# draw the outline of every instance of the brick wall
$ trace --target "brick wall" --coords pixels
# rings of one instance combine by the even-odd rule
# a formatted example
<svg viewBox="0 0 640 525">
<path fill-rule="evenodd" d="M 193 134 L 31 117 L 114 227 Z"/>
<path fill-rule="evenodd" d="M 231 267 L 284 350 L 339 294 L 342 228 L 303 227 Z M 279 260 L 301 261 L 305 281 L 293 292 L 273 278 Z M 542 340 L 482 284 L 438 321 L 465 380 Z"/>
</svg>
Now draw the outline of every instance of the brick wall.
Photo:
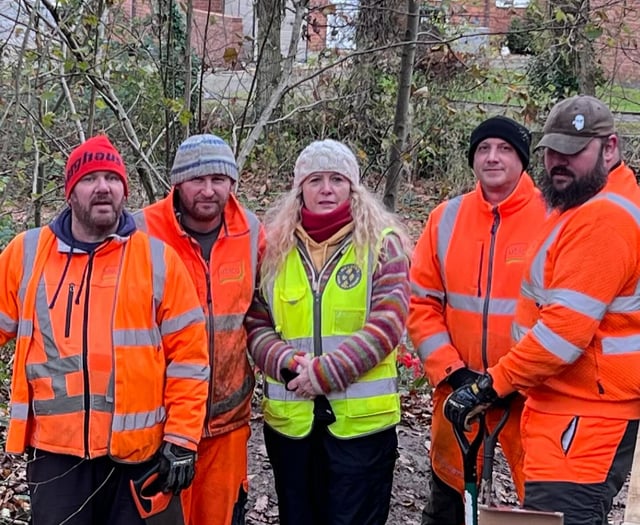
<svg viewBox="0 0 640 525">
<path fill-rule="evenodd" d="M 231 54 L 236 53 L 239 59 L 243 59 L 243 25 L 242 18 L 222 14 L 223 0 L 211 0 L 212 10 L 210 15 L 207 11 L 209 0 L 192 0 L 194 6 L 192 36 L 192 47 L 197 55 L 204 58 L 205 66 L 223 66 L 230 67 L 234 65 L 224 60 L 226 49 L 234 50 Z M 126 16 L 134 16 L 141 17 L 149 15 L 151 11 L 150 0 L 123 0 L 112 9 L 121 9 Z M 206 53 L 205 50 L 205 32 L 206 34 Z M 209 26 L 206 30 L 208 20 Z"/>
<path fill-rule="evenodd" d="M 640 34 L 640 0 L 591 0 L 591 10 L 597 13 L 600 8 L 605 15 L 602 17 L 596 16 L 603 19 L 604 34 L 596 42 L 596 53 L 601 56 L 601 64 L 606 72 L 607 77 L 624 84 L 640 84 L 640 53 L 635 36 Z M 496 0 L 477 0 L 465 1 L 459 0 L 450 4 L 450 22 L 455 23 L 465 22 L 473 26 L 487 27 L 493 33 L 508 32 L 511 18 L 524 15 L 526 9 L 513 7 L 503 8 L 496 6 Z"/>
<path fill-rule="evenodd" d="M 308 50 L 312 52 L 318 52 L 326 48 L 327 22 L 327 15 L 332 9 L 330 0 L 310 0 L 309 7 L 309 13 L 306 38 L 308 39 Z"/>
</svg>

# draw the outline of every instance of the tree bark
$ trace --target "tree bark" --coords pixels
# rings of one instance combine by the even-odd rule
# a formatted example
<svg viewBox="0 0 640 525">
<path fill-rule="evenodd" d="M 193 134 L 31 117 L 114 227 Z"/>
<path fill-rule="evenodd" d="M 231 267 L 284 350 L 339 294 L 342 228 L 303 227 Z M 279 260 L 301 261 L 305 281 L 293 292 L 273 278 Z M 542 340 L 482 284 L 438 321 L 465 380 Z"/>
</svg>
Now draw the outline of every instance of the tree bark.
<svg viewBox="0 0 640 525">
<path fill-rule="evenodd" d="M 395 139 L 391 147 L 389 158 L 389 166 L 386 179 L 383 201 L 386 207 L 391 211 L 395 210 L 397 195 L 401 172 L 403 168 L 403 154 L 409 127 L 409 112 L 413 71 L 416 49 L 416 43 L 419 24 L 419 16 L 420 2 L 416 0 L 408 0 L 407 5 L 408 9 L 405 39 L 405 43 L 403 47 L 399 77 L 393 133 Z"/>
<path fill-rule="evenodd" d="M 268 105 L 272 92 L 276 87 L 282 75 L 281 33 L 284 10 L 283 0 L 257 0 L 256 7 L 257 21 L 258 47 L 259 53 L 256 68 L 256 87 L 254 103 L 254 112 L 256 116 L 261 114 Z"/>
</svg>

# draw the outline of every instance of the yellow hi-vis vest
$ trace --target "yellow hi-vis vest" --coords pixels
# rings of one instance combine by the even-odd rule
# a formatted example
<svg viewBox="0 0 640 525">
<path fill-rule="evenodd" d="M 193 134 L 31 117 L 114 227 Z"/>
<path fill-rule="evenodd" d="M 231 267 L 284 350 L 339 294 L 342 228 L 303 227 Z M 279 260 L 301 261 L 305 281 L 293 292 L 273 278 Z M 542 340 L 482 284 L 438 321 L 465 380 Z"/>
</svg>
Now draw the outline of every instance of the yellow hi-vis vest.
<svg viewBox="0 0 640 525">
<path fill-rule="evenodd" d="M 276 330 L 282 338 L 296 348 L 314 357 L 336 351 L 342 341 L 364 326 L 370 309 L 372 280 L 375 263 L 374 255 L 368 251 L 364 256 L 368 266 L 363 270 L 359 265 L 349 236 L 310 283 L 302 261 L 304 256 L 310 268 L 314 266 L 302 246 L 290 252 L 267 297 Z M 395 425 L 400 421 L 400 403 L 397 384 L 396 352 L 395 350 L 375 367 L 364 374 L 344 391 L 330 392 L 327 396 L 337 420 L 327 428 L 337 438 L 351 438 L 377 432 Z M 275 431 L 293 438 L 302 438 L 310 433 L 314 419 L 313 413 L 314 403 L 286 390 L 284 384 L 266 376 L 264 389 L 263 410 L 265 422 Z M 319 289 L 323 273 L 336 258 L 340 258 L 323 289 Z"/>
</svg>

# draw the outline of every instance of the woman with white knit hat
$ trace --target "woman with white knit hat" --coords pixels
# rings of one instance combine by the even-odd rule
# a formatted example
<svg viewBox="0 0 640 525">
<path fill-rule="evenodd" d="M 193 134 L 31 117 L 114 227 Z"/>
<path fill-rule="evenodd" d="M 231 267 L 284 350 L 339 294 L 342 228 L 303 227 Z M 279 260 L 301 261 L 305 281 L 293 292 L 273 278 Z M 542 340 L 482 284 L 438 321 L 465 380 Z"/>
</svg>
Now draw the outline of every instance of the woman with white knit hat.
<svg viewBox="0 0 640 525">
<path fill-rule="evenodd" d="M 347 146 L 331 139 L 313 142 L 301 152 L 294 167 L 293 188 L 266 215 L 267 246 L 261 268 L 260 292 L 246 318 L 250 353 L 265 375 L 263 408 L 265 444 L 274 472 L 281 525 L 383 525 L 388 515 L 397 445 L 396 426 L 400 419 L 400 404 L 397 388 L 395 349 L 402 336 L 409 303 L 409 239 L 400 223 L 361 183 L 357 158 Z"/>
</svg>

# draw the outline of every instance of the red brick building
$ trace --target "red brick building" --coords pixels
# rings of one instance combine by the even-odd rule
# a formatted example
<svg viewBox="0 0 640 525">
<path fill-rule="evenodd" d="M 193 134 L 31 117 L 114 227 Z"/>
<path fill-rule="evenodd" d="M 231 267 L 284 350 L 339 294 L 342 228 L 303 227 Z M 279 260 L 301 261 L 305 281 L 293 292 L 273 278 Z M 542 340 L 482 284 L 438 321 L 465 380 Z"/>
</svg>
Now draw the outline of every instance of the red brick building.
<svg viewBox="0 0 640 525">
<path fill-rule="evenodd" d="M 209 13 L 209 0 L 191 0 L 193 5 L 192 47 L 199 57 L 203 57 L 207 66 L 229 64 L 229 60 L 235 56 L 242 58 L 244 37 L 242 17 L 224 15 L 224 0 L 211 0 L 211 9 Z M 150 14 L 151 0 L 121 0 L 121 8 L 126 16 L 133 17 L 143 17 Z M 225 61 L 225 51 L 228 57 Z"/>
</svg>

